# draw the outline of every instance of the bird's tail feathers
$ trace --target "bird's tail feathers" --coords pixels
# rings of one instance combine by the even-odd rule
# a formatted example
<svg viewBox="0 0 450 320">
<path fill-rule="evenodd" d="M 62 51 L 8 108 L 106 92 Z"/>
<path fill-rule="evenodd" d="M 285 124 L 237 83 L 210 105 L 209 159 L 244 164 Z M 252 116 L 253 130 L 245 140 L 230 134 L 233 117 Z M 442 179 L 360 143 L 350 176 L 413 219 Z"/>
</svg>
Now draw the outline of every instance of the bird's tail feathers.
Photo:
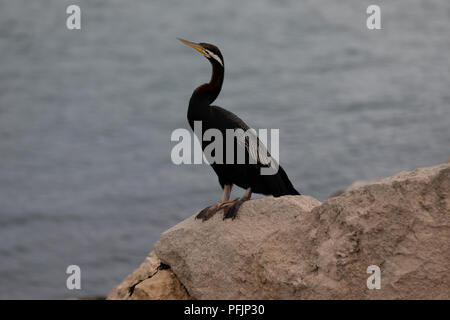
<svg viewBox="0 0 450 320">
<path fill-rule="evenodd" d="M 274 180 L 276 181 L 272 181 L 273 185 L 273 196 L 276 197 L 287 195 L 300 195 L 300 194 L 294 187 L 282 167 L 280 166 L 277 175 L 276 173 L 277 179 Z"/>
</svg>

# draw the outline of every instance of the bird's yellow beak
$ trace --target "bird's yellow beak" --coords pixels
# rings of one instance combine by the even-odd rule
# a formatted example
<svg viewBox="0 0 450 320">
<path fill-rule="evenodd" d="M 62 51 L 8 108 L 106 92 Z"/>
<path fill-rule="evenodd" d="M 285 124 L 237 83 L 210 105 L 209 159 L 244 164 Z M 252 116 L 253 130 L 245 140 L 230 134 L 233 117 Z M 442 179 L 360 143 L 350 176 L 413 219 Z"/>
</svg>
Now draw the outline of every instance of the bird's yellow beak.
<svg viewBox="0 0 450 320">
<path fill-rule="evenodd" d="M 193 42 L 188 41 L 181 38 L 176 38 L 180 41 L 186 45 L 193 48 L 203 54 L 205 54 L 206 53 L 203 47 L 200 45 Z"/>
</svg>

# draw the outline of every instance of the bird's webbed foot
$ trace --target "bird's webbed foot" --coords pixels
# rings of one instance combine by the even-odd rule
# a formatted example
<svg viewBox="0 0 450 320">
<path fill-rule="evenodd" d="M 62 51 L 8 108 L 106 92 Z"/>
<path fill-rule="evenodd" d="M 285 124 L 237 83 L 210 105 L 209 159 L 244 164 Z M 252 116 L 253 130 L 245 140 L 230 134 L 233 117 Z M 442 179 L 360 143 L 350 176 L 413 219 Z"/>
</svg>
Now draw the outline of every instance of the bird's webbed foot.
<svg viewBox="0 0 450 320">
<path fill-rule="evenodd" d="M 237 216 L 237 212 L 238 214 L 239 209 L 244 202 L 250 200 L 251 196 L 252 193 L 251 188 L 248 188 L 245 193 L 240 199 L 236 199 L 233 203 L 228 206 L 224 208 L 224 211 L 223 220 L 232 218 L 230 219 L 234 220 Z"/>
<path fill-rule="evenodd" d="M 230 217 L 233 221 L 237 216 L 237 214 L 241 205 L 247 200 L 238 199 L 232 204 L 224 208 L 224 212 L 223 219 L 230 219 Z"/>
<path fill-rule="evenodd" d="M 205 208 L 198 213 L 196 217 L 196 219 L 202 219 L 202 221 L 205 221 L 209 219 L 213 216 L 225 206 L 226 206 L 236 201 L 236 200 L 232 201 L 223 201 L 213 205 Z"/>
</svg>

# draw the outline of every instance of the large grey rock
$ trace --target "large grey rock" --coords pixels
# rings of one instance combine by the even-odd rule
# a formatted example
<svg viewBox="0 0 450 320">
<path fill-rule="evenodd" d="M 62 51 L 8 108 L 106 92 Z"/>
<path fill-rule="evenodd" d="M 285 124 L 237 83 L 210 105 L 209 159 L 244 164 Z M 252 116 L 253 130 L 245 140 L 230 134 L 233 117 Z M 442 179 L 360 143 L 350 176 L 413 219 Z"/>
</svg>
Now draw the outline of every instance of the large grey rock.
<svg viewBox="0 0 450 320">
<path fill-rule="evenodd" d="M 220 214 L 205 222 L 198 221 L 191 217 L 165 232 L 155 246 L 155 252 L 164 263 L 168 264 L 192 297 L 198 299 L 347 299 L 450 298 L 450 196 L 450 165 L 446 163 L 435 167 L 418 169 L 411 172 L 403 172 L 391 177 L 367 182 L 321 204 L 313 198 L 303 196 L 271 197 L 250 201 L 243 205 L 236 220 L 222 221 Z M 366 283 L 369 276 L 366 272 L 369 265 L 378 265 L 381 270 L 381 290 L 368 290 Z"/>
<path fill-rule="evenodd" d="M 222 220 L 221 212 L 206 222 L 195 220 L 194 215 L 163 233 L 160 240 L 154 245 L 154 251 L 141 266 L 122 283 L 111 292 L 109 298 L 158 299 L 361 299 L 450 299 L 450 162 L 438 166 L 400 173 L 391 177 L 359 183 L 341 194 L 322 203 L 308 196 L 289 196 L 278 198 L 268 197 L 246 202 L 241 208 L 236 220 Z M 377 265 L 381 271 L 381 289 L 368 290 L 367 285 L 367 267 Z M 150 277 L 161 263 L 169 265 L 170 269 L 158 271 L 157 276 Z M 139 280 L 131 297 L 128 289 Z"/>
</svg>

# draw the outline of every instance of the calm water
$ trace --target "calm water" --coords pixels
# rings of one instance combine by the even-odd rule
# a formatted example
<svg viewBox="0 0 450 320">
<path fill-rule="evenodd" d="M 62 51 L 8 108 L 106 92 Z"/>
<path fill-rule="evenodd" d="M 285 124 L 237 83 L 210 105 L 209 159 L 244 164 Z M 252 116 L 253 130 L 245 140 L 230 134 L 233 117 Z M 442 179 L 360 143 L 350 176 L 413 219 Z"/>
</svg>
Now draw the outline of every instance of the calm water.
<svg viewBox="0 0 450 320">
<path fill-rule="evenodd" d="M 203 57 L 176 41 L 176 37 L 214 43 L 220 47 L 225 58 L 226 72 L 225 85 L 217 103 L 235 112 L 254 128 L 280 128 L 280 161 L 298 189 L 321 200 L 357 180 L 391 175 L 399 171 L 445 162 L 450 155 L 450 4 L 447 0 L 431 1 L 376 1 L 382 8 L 382 31 L 370 31 L 365 27 L 366 7 L 374 1 L 214 1 L 122 1 L 0 0 L 0 298 L 57 298 L 104 295 L 139 264 L 163 231 L 219 198 L 221 190 L 209 166 L 174 166 L 170 160 L 170 133 L 178 127 L 188 128 L 186 117 L 187 104 L 193 88 L 210 78 L 210 66 Z M 81 4 L 82 31 L 70 31 L 65 28 L 66 6 L 73 3 Z M 65 289 L 66 267 L 70 264 L 80 265 L 82 272 L 82 290 L 76 292 Z"/>
</svg>

